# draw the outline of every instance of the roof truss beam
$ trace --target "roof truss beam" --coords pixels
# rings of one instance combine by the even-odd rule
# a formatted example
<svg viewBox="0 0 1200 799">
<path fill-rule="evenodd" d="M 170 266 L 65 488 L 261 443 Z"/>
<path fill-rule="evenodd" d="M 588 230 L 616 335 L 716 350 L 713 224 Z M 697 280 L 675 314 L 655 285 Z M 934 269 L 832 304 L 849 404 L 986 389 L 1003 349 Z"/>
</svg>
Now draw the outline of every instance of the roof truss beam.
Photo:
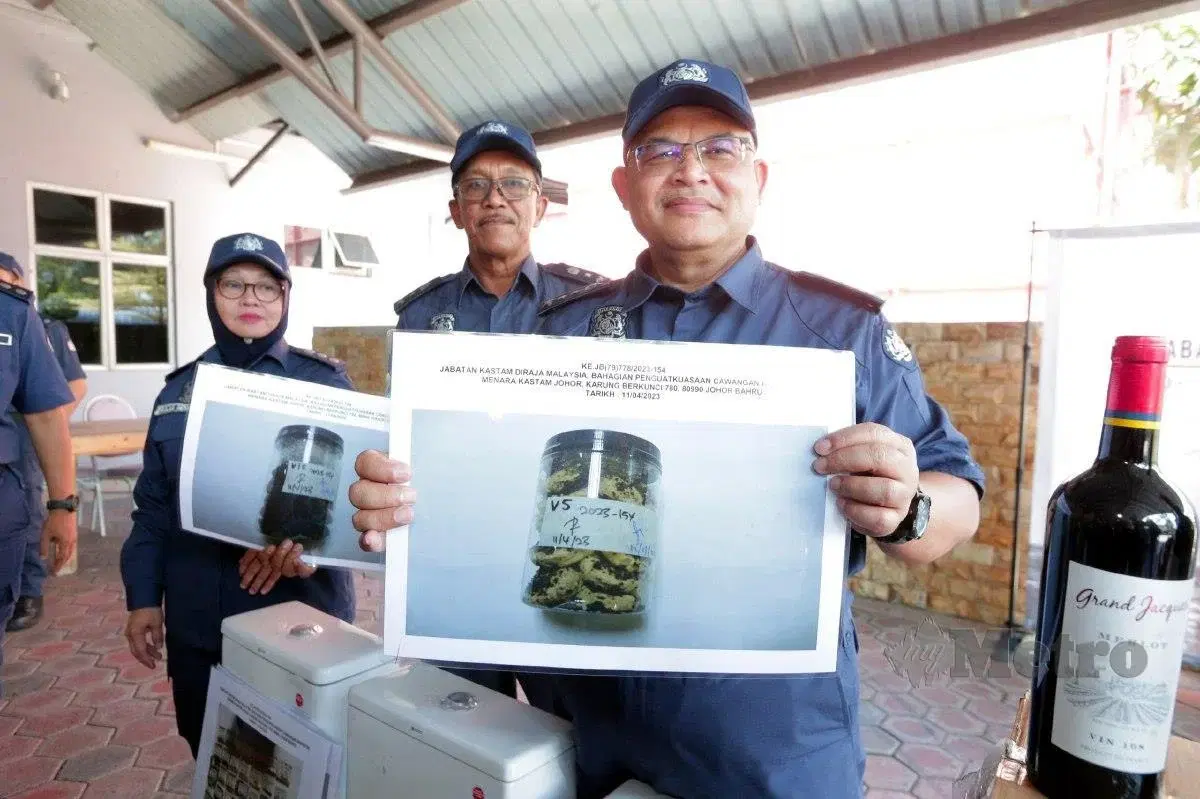
<svg viewBox="0 0 1200 799">
<path fill-rule="evenodd" d="M 1080 0 L 1072 3 L 963 32 L 878 51 L 845 60 L 839 60 L 770 77 L 749 84 L 746 88 L 753 102 L 773 101 L 856 85 L 869 80 L 916 72 L 1075 36 L 1085 35 L 1200 8 L 1199 0 Z M 615 114 L 534 133 L 535 144 L 540 147 L 576 142 L 620 132 L 625 115 Z M 356 175 L 346 194 L 430 175 L 444 168 L 444 164 L 419 161 Z"/>
<path fill-rule="evenodd" d="M 175 111 L 169 115 L 173 121 L 181 122 L 263 89 L 288 76 L 289 71 L 276 64 L 248 76 L 236 84 L 214 93 L 190 105 Z M 464 3 L 470 0 L 413 0 L 402 6 L 364 23 L 381 39 L 408 26 L 414 25 Z M 331 59 L 353 48 L 358 37 L 348 31 L 329 38 L 319 43 L 327 59 Z M 297 55 L 307 67 L 317 61 L 316 52 L 311 47 Z"/>
<path fill-rule="evenodd" d="M 432 142 L 375 128 L 365 120 L 360 111 L 334 86 L 326 85 L 310 68 L 308 63 L 293 51 L 266 26 L 251 13 L 241 0 L 211 0 L 229 19 L 253 37 L 278 63 L 282 69 L 291 74 L 324 103 L 345 124 L 368 145 L 412 155 L 439 163 L 449 163 L 453 154 L 453 148 L 438 142 Z M 355 86 L 361 87 L 361 57 L 356 62 Z M 361 88 L 356 91 L 361 103 Z"/>
</svg>

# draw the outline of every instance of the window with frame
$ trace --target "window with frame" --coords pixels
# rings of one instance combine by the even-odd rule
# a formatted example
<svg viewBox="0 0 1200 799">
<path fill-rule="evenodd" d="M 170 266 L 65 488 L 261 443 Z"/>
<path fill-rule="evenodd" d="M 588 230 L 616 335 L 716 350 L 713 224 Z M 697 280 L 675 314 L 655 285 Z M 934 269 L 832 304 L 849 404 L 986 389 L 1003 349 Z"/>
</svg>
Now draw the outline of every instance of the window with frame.
<svg viewBox="0 0 1200 799">
<path fill-rule="evenodd" d="M 52 186 L 31 185 L 29 195 L 31 236 L 38 303 L 42 315 L 65 322 L 83 365 L 108 368 L 170 365 L 172 349 L 172 255 L 169 203 Z"/>
<path fill-rule="evenodd" d="M 313 268 L 340 275 L 359 276 L 371 276 L 373 267 L 381 265 L 369 235 L 337 229 L 289 225 L 284 227 L 283 247 L 290 267 Z"/>
</svg>

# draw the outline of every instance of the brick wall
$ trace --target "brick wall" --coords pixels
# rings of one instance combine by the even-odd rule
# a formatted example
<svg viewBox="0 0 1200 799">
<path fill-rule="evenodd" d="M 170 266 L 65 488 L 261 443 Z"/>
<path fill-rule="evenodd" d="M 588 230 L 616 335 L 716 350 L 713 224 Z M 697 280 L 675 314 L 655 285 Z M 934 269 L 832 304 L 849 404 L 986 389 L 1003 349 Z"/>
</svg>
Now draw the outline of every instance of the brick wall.
<svg viewBox="0 0 1200 799">
<path fill-rule="evenodd" d="M 989 324 L 897 324 L 898 331 L 914 350 L 921 365 L 929 393 L 945 406 L 954 422 L 972 444 L 975 457 L 985 469 L 988 484 L 979 531 L 973 540 L 963 544 L 934 564 L 912 568 L 884 556 L 878 548 L 870 545 L 866 570 L 850 582 L 856 593 L 994 624 L 1006 622 L 1008 615 L 1023 343 L 1024 324 Z M 314 333 L 314 348 L 346 362 L 348 372 L 358 390 L 383 396 L 387 389 L 387 327 L 355 328 L 318 328 Z M 1032 480 L 1037 391 L 1037 355 L 1040 350 L 1040 328 L 1035 325 L 1033 344 L 1034 365 L 1029 388 L 1021 552 L 1026 552 L 1029 502 Z M 1021 556 L 1017 616 L 1024 619 L 1024 556 Z"/>
<path fill-rule="evenodd" d="M 1007 621 L 1011 579 L 1013 525 L 1018 447 L 1024 323 L 982 324 L 897 324 L 897 330 L 918 356 L 929 393 L 945 407 L 956 426 L 971 442 L 974 455 L 986 472 L 987 486 L 978 534 L 935 563 L 911 568 L 883 555 L 879 548 L 870 545 L 867 568 L 850 582 L 857 595 L 889 600 L 997 625 Z M 1033 364 L 1027 398 L 1025 457 L 1017 605 L 1017 619 L 1024 619 L 1024 586 L 1035 437 L 1040 326 L 1034 325 L 1032 343 Z"/>
<path fill-rule="evenodd" d="M 392 327 L 331 327 L 314 329 L 313 349 L 344 361 L 350 378 L 358 391 L 383 396 L 387 391 L 388 332 Z"/>
</svg>

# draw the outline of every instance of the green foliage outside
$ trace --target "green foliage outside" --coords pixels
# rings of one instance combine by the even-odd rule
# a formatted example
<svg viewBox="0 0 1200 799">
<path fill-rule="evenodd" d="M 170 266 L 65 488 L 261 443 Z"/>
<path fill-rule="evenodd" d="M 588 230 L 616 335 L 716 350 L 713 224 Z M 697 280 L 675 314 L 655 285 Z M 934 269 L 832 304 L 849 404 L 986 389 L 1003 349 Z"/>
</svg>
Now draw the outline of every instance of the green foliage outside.
<svg viewBox="0 0 1200 799">
<path fill-rule="evenodd" d="M 1194 174 L 1200 167 L 1200 18 L 1191 15 L 1128 29 L 1128 38 L 1132 84 L 1143 110 L 1151 124 L 1151 143 L 1146 159 L 1168 171 L 1176 180 L 1176 204 L 1181 209 L 1190 208 L 1195 202 L 1192 183 Z"/>
</svg>

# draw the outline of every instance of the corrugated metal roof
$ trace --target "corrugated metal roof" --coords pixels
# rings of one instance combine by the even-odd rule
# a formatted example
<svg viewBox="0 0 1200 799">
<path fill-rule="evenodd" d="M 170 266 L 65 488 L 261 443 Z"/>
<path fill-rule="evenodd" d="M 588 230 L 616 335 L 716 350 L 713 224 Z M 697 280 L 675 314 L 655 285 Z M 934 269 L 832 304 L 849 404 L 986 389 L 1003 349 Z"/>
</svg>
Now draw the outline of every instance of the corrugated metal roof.
<svg viewBox="0 0 1200 799">
<path fill-rule="evenodd" d="M 637 79 L 676 58 L 688 55 L 731 65 L 750 83 L 960 33 L 1082 0 L 590 0 L 468 0 L 391 33 L 385 46 L 456 124 L 464 128 L 492 115 L 507 118 L 537 132 L 619 115 Z M 210 2 L 188 0 L 58 0 L 59 10 L 97 40 L 115 62 L 164 104 L 182 107 L 276 64 L 268 52 Z M 255 125 L 277 116 L 289 123 L 353 176 L 412 161 L 408 156 L 365 145 L 352 130 L 296 80 L 286 75 L 252 96 L 197 115 L 191 121 L 202 131 L 229 135 L 238 124 Z M 364 116 L 378 129 L 449 144 L 430 116 L 368 55 L 365 59 Z M 295 52 L 310 46 L 286 0 L 249 0 L 248 8 Z M 299 0 L 322 41 L 343 31 L 316 0 Z M 399 0 L 346 0 L 367 21 L 406 6 Z M 353 93 L 353 57 L 348 50 L 331 59 L 336 82 L 347 97 Z M 426 10 L 433 0 L 419 0 L 415 7 Z"/>
<path fill-rule="evenodd" d="M 214 88 L 229 85 L 240 77 L 222 59 L 202 46 L 185 30 L 166 15 L 154 0 L 57 0 L 55 8 L 96 43 L 101 54 L 166 109 L 178 109 L 211 94 Z M 275 119 L 279 115 L 258 96 L 249 96 L 229 103 L 209 115 L 193 120 L 198 133 L 213 141 L 240 133 Z"/>
</svg>

